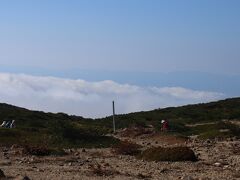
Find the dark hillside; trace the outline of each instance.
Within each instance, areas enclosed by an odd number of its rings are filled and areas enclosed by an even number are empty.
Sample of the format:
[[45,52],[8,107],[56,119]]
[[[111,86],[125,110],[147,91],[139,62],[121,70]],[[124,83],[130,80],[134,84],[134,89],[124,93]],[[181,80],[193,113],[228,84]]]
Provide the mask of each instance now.
[[[88,119],[78,116],[72,116],[62,113],[48,113],[37,111],[33,111],[6,104],[0,104],[0,121],[16,119],[16,128],[12,129],[0,128],[0,144],[6,145],[7,144],[11,145],[15,143],[20,144],[38,144],[56,147],[105,147],[111,145],[117,141],[113,138],[105,135],[112,131],[112,117],[110,116],[105,118],[93,120],[94,119]],[[233,136],[240,137],[240,127],[229,121],[236,121],[240,120],[240,98],[233,98],[216,102],[178,107],[173,107],[162,109],[158,109],[151,111],[126,114],[116,116],[116,125],[117,129],[134,126],[143,127],[151,125],[158,131],[160,130],[161,122],[162,119],[166,119],[170,122],[171,133],[187,136],[190,135],[199,135],[203,138],[228,137]],[[191,126],[191,124],[200,124],[196,126]]]
[[[194,133],[200,134],[206,130],[207,132],[207,128],[203,127],[198,127],[198,132],[195,128],[190,128],[185,126],[186,124],[209,123],[215,123],[209,127],[211,127],[207,133],[211,130],[217,129],[224,129],[224,127],[232,129],[234,129],[233,135],[240,135],[240,129],[234,125],[222,120],[240,120],[240,98],[232,98],[215,102],[198,104],[194,105],[190,105],[178,107],[172,107],[161,109],[157,109],[152,111],[131,113],[129,114],[118,115],[116,118],[117,124],[117,128],[122,128],[132,126],[142,126],[153,125],[158,131],[160,128],[162,119],[167,119],[170,123],[171,129],[173,132],[187,135],[196,134]],[[107,116],[106,118],[100,119],[99,123],[102,123],[102,126],[106,126],[110,127],[112,118]],[[239,132],[235,131],[239,130]]]
[[83,117],[75,116],[70,116],[66,114],[62,113],[46,113],[38,111],[32,111],[14,106],[6,104],[0,104],[0,121],[16,119],[16,128],[12,129],[0,128],[0,144],[7,144],[11,145],[16,143],[26,145],[24,144],[39,145],[58,147],[104,147],[110,145],[116,141],[112,138],[104,136],[104,134],[101,129],[92,124],[93,120],[91,119],[84,119]]

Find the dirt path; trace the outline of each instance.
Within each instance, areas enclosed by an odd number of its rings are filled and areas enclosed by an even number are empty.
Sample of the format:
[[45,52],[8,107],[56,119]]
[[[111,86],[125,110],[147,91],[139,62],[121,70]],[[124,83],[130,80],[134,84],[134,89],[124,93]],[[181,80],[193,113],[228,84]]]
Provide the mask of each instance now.
[[216,122],[208,122],[206,123],[201,123],[191,124],[187,124],[184,126],[189,127],[194,127],[204,125],[212,125],[218,123]]

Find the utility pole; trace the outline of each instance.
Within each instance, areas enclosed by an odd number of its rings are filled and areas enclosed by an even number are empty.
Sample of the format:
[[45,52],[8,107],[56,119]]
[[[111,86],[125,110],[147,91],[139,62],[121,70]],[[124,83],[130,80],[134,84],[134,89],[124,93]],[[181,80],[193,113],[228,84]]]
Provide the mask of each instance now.
[[113,130],[114,134],[116,130],[115,127],[115,106],[114,101],[112,101],[113,113]]

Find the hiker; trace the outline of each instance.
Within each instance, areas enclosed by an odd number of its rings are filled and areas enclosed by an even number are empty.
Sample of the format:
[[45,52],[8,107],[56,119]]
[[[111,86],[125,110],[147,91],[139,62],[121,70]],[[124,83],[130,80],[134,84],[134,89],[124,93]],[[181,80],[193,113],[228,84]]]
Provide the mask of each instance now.
[[12,120],[11,125],[10,123],[10,128],[14,128],[15,126],[15,120]]
[[1,127],[5,127],[7,122],[6,121],[2,121],[4,122],[0,125]]
[[162,126],[161,131],[168,131],[169,129],[169,125],[167,121],[166,120],[162,120],[161,122]]

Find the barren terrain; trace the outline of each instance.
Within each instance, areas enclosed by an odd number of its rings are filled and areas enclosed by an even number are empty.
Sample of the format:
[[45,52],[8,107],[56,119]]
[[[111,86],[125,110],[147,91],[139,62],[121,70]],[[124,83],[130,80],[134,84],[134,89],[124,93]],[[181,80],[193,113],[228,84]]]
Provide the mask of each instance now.
[[199,160],[196,162],[148,162],[137,158],[133,156],[124,155],[120,155],[113,153],[111,148],[93,149],[66,149],[67,154],[63,156],[37,156],[27,155],[22,153],[22,148],[17,146],[8,147],[2,147],[0,155],[0,167],[9,180],[20,175],[27,176],[31,179],[42,180],[53,180],[88,179],[160,179],[240,179],[240,140],[235,138],[222,140],[209,140],[201,141],[193,137],[190,139],[179,138],[172,135],[169,135],[157,133],[148,133],[141,135],[126,137],[122,135],[124,131],[118,133],[115,137],[123,140],[125,139],[140,144],[144,148],[148,148],[154,146],[161,146],[165,147],[170,146],[188,146],[193,149]]

